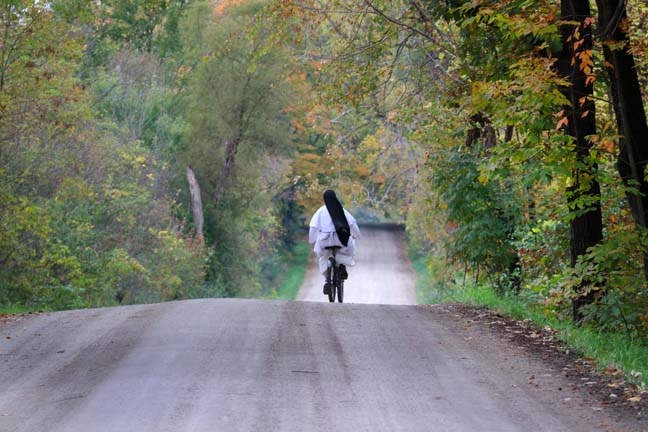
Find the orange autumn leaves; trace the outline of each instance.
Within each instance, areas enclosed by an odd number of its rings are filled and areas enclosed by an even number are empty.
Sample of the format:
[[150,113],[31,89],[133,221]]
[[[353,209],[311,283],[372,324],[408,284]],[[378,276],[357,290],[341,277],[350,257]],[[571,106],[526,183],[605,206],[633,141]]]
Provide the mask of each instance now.
[[228,8],[235,6],[241,5],[245,0],[217,0],[213,9],[214,16],[218,18],[223,16],[226,12]]

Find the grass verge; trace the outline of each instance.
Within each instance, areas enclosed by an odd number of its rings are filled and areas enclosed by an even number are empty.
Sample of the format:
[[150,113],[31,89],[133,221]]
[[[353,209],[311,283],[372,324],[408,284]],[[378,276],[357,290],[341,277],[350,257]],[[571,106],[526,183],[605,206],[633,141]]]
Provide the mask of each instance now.
[[271,297],[269,298],[283,300],[294,300],[300,287],[301,287],[306,272],[310,251],[310,246],[306,243],[299,243],[296,247],[293,255],[288,263],[281,285]]
[[42,312],[44,308],[31,308],[21,305],[9,304],[11,305],[0,305],[0,315],[11,315],[27,313],[31,313]]
[[556,331],[556,337],[568,345],[578,355],[587,359],[600,371],[607,370],[611,371],[620,370],[627,380],[645,389],[648,378],[648,342],[629,339],[626,334],[605,332],[589,326],[576,326],[568,319],[562,319],[534,302],[532,298],[524,296],[524,292],[520,295],[498,296],[491,287],[460,280],[455,281],[441,270],[437,275],[435,270],[441,266],[433,260],[410,251],[413,266],[417,276],[416,287],[419,304],[459,303],[472,306],[485,307],[513,319],[528,320],[539,328],[548,327]]

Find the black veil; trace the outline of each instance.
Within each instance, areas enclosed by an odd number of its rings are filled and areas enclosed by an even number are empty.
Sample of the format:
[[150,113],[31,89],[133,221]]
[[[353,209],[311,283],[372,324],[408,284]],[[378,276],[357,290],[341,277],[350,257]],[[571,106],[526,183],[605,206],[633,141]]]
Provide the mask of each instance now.
[[342,206],[333,190],[327,190],[324,194],[324,201],[327,209],[331,217],[337,233],[338,237],[343,245],[346,247],[350,236],[350,228]]

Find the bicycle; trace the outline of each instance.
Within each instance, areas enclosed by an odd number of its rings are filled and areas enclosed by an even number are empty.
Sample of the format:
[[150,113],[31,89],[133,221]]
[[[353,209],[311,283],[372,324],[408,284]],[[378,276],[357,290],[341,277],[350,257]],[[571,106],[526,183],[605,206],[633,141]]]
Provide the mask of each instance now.
[[335,257],[337,251],[341,248],[338,246],[325,247],[325,249],[331,250],[332,254],[328,259],[326,274],[326,284],[329,286],[328,293],[329,302],[335,302],[335,298],[337,293],[338,302],[342,304],[344,293],[344,281],[348,276],[345,265],[343,264],[337,264]]

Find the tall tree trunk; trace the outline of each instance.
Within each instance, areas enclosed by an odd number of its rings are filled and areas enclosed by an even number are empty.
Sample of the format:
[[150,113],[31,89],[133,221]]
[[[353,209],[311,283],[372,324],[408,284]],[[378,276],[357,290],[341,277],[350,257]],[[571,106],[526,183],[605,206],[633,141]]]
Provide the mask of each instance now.
[[[599,243],[602,239],[602,217],[600,201],[600,186],[594,176],[597,166],[591,161],[590,154],[591,143],[587,137],[596,133],[595,110],[593,98],[593,72],[591,68],[591,52],[592,44],[591,17],[589,0],[561,0],[561,32],[563,48],[558,61],[558,69],[561,76],[569,80],[571,86],[561,89],[570,102],[565,108],[565,114],[567,119],[566,132],[574,138],[576,162],[576,167],[573,173],[573,183],[567,192],[569,209],[574,215],[570,225],[570,253],[572,267],[576,264],[578,258],[586,253],[589,248]],[[589,284],[585,280],[575,294],[572,304],[573,319],[579,323],[582,319],[581,307],[594,302],[596,292],[587,289]]]
[[195,239],[202,245],[204,241],[203,233],[204,219],[201,195],[200,188],[194,172],[191,166],[187,166],[186,171],[187,181],[188,179],[190,193],[192,202],[191,201],[191,206],[195,228]]
[[233,173],[236,160],[236,156],[241,140],[240,136],[232,139],[227,139],[225,142],[225,152],[223,165],[219,174],[218,184],[214,194],[215,204],[218,209],[222,200],[223,193],[226,186],[227,181]]
[[[596,0],[599,11],[599,36],[603,45],[604,56],[610,81],[610,87],[619,135],[619,152],[617,160],[617,168],[625,185],[637,192],[629,192],[627,196],[635,223],[641,232],[648,227],[648,183],[645,178],[648,161],[648,127],[641,92],[641,88],[630,48],[625,0]],[[644,276],[648,281],[648,245],[641,235],[644,261]]]

